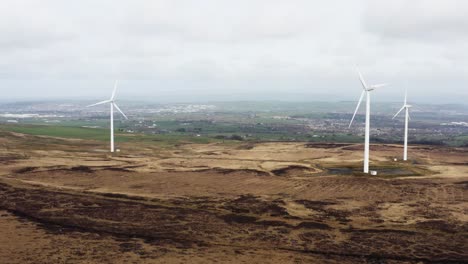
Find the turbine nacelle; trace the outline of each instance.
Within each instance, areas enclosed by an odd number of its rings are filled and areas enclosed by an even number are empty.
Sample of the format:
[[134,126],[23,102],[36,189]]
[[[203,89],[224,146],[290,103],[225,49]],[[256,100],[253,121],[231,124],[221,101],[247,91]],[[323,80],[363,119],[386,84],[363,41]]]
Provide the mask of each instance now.
[[111,97],[109,100],[102,101],[91,105],[86,106],[89,107],[105,104],[110,104],[110,151],[114,153],[114,125],[113,123],[114,119],[113,115],[114,111],[114,108],[118,110],[126,120],[128,118],[115,102],[115,99],[117,87],[118,82],[116,80],[114,87]]
[[368,91],[372,91],[378,88],[384,87],[389,85],[386,83],[383,84],[380,84],[372,85],[366,88],[365,90]]
[[372,85],[368,86],[365,81],[362,75],[357,67],[356,67],[363,90],[362,92],[354,113],[349,125],[350,128],[353,121],[363,99],[364,95],[366,95],[366,116],[365,131],[364,162],[363,169],[364,173],[369,173],[369,156],[370,142],[369,144],[370,138],[370,92],[378,88],[386,86],[388,84],[380,84]]
[[413,106],[407,103],[407,90],[405,90],[405,94],[403,106],[400,109],[393,117],[392,119],[393,119],[399,115],[404,109],[405,111],[405,119],[404,138],[404,147],[403,160],[405,161],[407,160],[408,146],[408,126],[409,120],[411,120],[409,112],[409,108],[410,108]]
[[359,78],[363,88],[361,95],[354,113],[348,128],[350,128],[352,124],[356,114],[359,108],[365,94],[366,93],[370,92],[378,88],[384,87],[388,85],[387,83],[377,84],[368,86],[365,81],[361,73],[357,67],[356,66],[356,70],[359,76]]
[[[405,94],[404,103],[403,105],[399,110],[393,117],[392,119],[396,118],[404,109],[408,109],[412,107],[412,105],[408,104],[407,103],[407,90],[405,90]],[[408,118],[410,118],[409,116],[408,114]]]
[[113,92],[112,93],[111,97],[109,100],[105,100],[97,103],[86,106],[86,107],[90,107],[100,105],[109,103],[119,111],[125,119],[129,119],[128,118],[118,106],[115,102],[115,99],[117,87],[118,81],[115,81],[114,88]]

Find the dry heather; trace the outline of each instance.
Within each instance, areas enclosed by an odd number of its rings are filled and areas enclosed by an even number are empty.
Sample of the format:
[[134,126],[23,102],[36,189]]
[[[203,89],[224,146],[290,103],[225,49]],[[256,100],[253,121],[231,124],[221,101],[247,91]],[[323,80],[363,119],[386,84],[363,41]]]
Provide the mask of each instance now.
[[345,144],[264,143],[234,146],[219,144],[183,144],[173,148],[150,146],[121,146],[124,152],[113,156],[97,151],[97,142],[50,139],[52,144],[35,145],[33,136],[12,135],[3,139],[5,147],[0,155],[0,263],[281,263],[465,263],[467,259],[468,211],[467,189],[468,185],[467,149],[457,149],[417,146],[410,149],[412,163],[391,162],[402,150],[394,145],[372,145],[372,166],[382,172],[378,177],[364,176],[358,172],[362,146]]

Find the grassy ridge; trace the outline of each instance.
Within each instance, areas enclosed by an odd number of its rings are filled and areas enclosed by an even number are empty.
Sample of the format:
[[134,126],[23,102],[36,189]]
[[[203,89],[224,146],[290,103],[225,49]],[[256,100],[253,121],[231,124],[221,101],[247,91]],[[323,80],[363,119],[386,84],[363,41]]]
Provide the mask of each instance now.
[[[65,138],[82,139],[87,140],[108,141],[110,136],[108,129],[96,128],[72,127],[70,126],[48,125],[16,125],[0,125],[0,130],[25,134],[41,136],[45,136]],[[185,142],[202,144],[220,141],[216,139],[207,137],[197,137],[177,134],[155,135],[133,134],[120,132],[115,134],[115,138],[116,142],[138,142],[162,145],[174,145]]]
[[3,130],[19,133],[34,135],[51,136],[55,137],[70,138],[84,139],[93,140],[109,140],[109,130],[105,129],[76,127],[63,126],[51,125],[2,125],[0,128]]
[[[1,130],[26,134],[34,135],[93,140],[104,141],[109,141],[109,130],[102,128],[90,128],[71,126],[56,125],[10,124],[0,125]],[[203,127],[204,134],[199,137],[194,136],[189,133],[181,133],[159,134],[154,135],[116,132],[115,137],[116,141],[124,142],[131,141],[142,141],[160,143],[174,144],[186,141],[196,143],[206,143],[224,141],[221,139],[216,139],[215,136],[224,135],[228,137],[236,132],[234,126],[231,126],[231,129],[219,129],[219,132],[212,128]],[[307,134],[299,135],[290,134],[283,132],[278,132],[262,131],[260,128],[260,131],[256,131],[250,139],[256,141],[279,141],[295,139],[299,141],[342,142],[360,142],[361,137],[343,134],[337,134],[325,135],[321,137],[314,138]]]
[[[165,134],[151,134],[116,132],[115,137],[116,142],[138,142],[162,145],[174,145],[186,142],[203,144],[217,142],[223,142],[227,144],[234,144],[238,141],[228,139],[233,135],[246,135],[245,131],[241,127],[229,124],[220,124],[214,125],[201,122],[195,122],[187,126],[176,125],[172,122],[168,122],[175,129],[183,127],[189,130],[198,127],[203,132],[200,132],[201,136],[195,136],[196,133],[192,131],[180,132],[175,131]],[[58,124],[50,125],[22,124],[0,124],[0,130],[33,135],[103,141],[109,141],[109,130],[105,128],[91,128]],[[319,133],[315,136],[311,133],[297,133],[285,131],[271,131],[259,125],[253,127],[245,141],[290,141],[313,142],[357,143],[362,143],[363,137],[346,133]],[[410,143],[423,144],[429,144],[423,142],[433,142],[448,146],[466,146],[468,141],[468,135],[459,135],[445,140],[439,137],[431,138],[424,137],[410,140]],[[384,141],[377,137],[371,137],[372,143],[386,143],[399,142],[397,138],[391,139]]]

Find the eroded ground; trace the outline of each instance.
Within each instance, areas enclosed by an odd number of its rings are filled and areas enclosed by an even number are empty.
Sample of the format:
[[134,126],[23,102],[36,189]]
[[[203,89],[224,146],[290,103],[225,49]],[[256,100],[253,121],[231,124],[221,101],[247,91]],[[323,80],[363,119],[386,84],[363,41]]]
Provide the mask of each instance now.
[[410,148],[411,162],[394,162],[392,158],[401,156],[401,147],[396,145],[372,145],[373,167],[382,173],[377,177],[362,176],[357,172],[361,157],[362,145],[289,143],[185,144],[169,147],[159,147],[148,144],[121,144],[122,153],[111,156],[99,150],[105,147],[99,142],[50,138],[5,133],[0,140],[0,246],[0,263],[7,263],[246,263],[465,263],[468,259],[468,198],[468,149],[417,146]]

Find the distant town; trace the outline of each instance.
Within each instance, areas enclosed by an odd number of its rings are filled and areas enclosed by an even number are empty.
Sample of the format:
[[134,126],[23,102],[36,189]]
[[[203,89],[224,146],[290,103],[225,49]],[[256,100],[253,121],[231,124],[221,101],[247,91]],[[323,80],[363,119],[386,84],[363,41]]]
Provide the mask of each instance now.
[[[124,102],[120,105],[128,115],[130,120],[125,120],[116,116],[116,129],[121,133],[168,134],[202,137],[213,137],[229,140],[334,142],[361,142],[364,131],[362,123],[364,119],[363,112],[358,112],[355,123],[348,128],[355,102],[343,102],[327,103],[321,102],[299,103],[277,102],[236,102],[193,104],[188,103],[172,104],[153,104],[134,102]],[[86,102],[59,103],[55,102],[21,102],[23,103],[0,104],[0,122],[5,125],[12,124],[26,124],[65,126],[76,126],[95,129],[108,127],[108,107],[85,108]],[[468,146],[468,107],[463,105],[417,105],[412,111],[409,141],[413,144]],[[371,140],[376,143],[400,143],[403,129],[403,117],[391,119],[400,104],[396,103],[377,103],[373,105],[375,112],[371,119]]]

